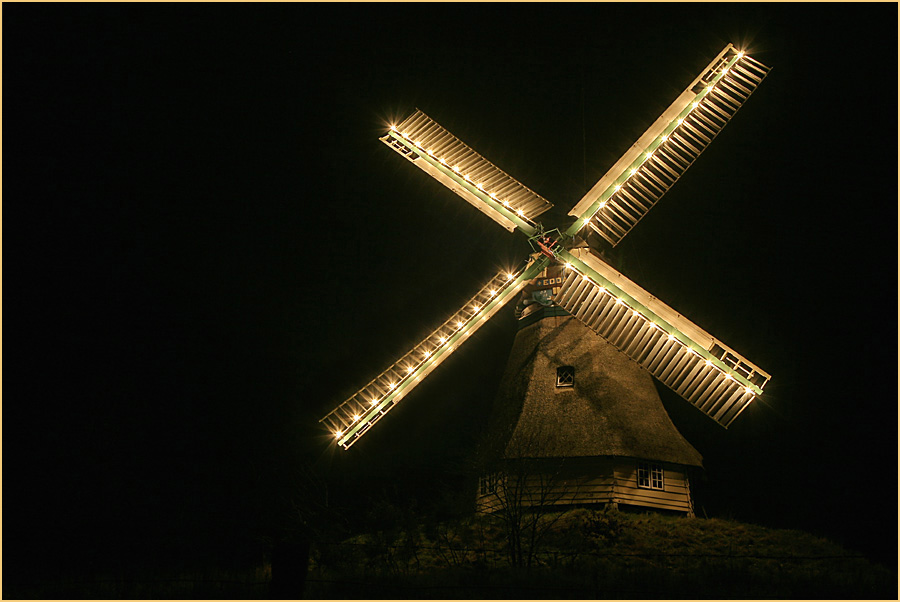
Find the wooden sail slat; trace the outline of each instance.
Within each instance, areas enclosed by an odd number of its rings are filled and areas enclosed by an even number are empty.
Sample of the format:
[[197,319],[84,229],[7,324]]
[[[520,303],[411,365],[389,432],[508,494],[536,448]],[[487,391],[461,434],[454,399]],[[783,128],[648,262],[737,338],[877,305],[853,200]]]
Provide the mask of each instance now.
[[[626,278],[585,249],[576,249],[571,252],[563,252],[563,257],[570,257],[569,270],[555,299],[556,303],[706,414],[726,426],[724,416],[732,417],[742,408],[734,409],[733,405],[740,402],[745,394],[753,398],[752,384],[722,361],[726,354],[768,379],[768,375],[732,350],[717,340]],[[572,263],[577,259],[587,272],[581,271]],[[610,294],[601,292],[601,286],[609,290]]]
[[[727,123],[762,80],[768,70],[729,45],[700,73],[638,140],[607,172],[576,205],[569,214],[578,218],[591,217],[591,223],[606,221],[596,216],[614,210],[615,204],[606,201],[614,197],[618,190],[637,176],[644,176],[655,185],[662,184],[663,188],[659,193],[652,195],[656,200],[639,215],[634,215],[623,225],[625,233],[595,229],[615,246],[632,229],[706,148]],[[667,137],[680,135],[678,150],[666,146]]]
[[525,285],[542,270],[549,260],[541,256],[511,275],[502,273],[494,277],[462,307],[417,345],[320,420],[335,437],[340,445],[346,448],[350,446],[429,374],[504,305],[516,297]]
[[[550,202],[494,165],[457,138],[421,111],[417,110],[394,127],[391,131],[380,139],[404,156],[425,171],[509,230],[515,229],[516,216],[507,214],[489,198],[485,200],[484,195],[494,198],[500,203],[507,199],[511,212],[521,210],[526,220],[533,220],[553,206]],[[474,186],[481,184],[480,192],[467,189],[466,185],[459,183],[451,172],[465,179]],[[410,143],[417,152],[415,157],[410,152]],[[397,144],[397,138],[402,138],[407,144]]]

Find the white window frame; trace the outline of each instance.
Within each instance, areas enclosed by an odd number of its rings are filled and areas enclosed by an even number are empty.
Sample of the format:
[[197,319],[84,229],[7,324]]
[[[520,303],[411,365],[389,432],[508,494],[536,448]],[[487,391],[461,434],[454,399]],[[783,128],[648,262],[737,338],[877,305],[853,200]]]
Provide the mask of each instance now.
[[637,484],[639,488],[665,491],[664,470],[661,464],[647,463],[638,463],[637,474]]
[[[575,374],[575,368],[572,366],[559,366],[557,369],[557,375],[556,388],[574,388]],[[569,369],[571,377],[571,379],[567,382],[562,379],[564,375],[564,369]]]

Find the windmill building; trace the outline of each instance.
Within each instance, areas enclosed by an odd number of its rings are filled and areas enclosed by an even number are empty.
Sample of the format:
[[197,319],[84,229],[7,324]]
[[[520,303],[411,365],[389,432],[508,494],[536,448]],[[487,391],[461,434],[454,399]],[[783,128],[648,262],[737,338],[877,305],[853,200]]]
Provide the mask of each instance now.
[[509,467],[529,465],[525,499],[552,505],[618,504],[692,514],[690,474],[703,466],[701,456],[678,432],[663,407],[652,379],[664,384],[725,428],[759,395],[770,377],[766,372],[640,287],[601,259],[599,244],[614,248],[697,159],[767,75],[769,69],[729,44],[712,60],[667,109],[568,213],[574,219],[566,231],[548,230],[536,219],[553,204],[485,159],[419,110],[392,127],[380,140],[509,231],[524,233],[534,251],[517,270],[498,274],[455,313],[406,354],[320,420],[343,449],[352,446],[490,318],[515,299],[519,326],[497,400],[494,424],[488,431],[490,447],[484,455],[499,472],[486,471],[479,489],[478,508],[490,512],[498,491],[509,489]]
[[[539,301],[559,293],[560,269],[551,267],[535,281],[534,291],[524,291],[518,307],[518,329],[495,404],[495,417],[487,439],[496,442],[492,462],[528,457],[536,460],[531,467],[550,478],[542,485],[553,490],[540,502],[547,505],[574,506],[609,503],[693,514],[690,474],[703,466],[700,454],[679,434],[664,408],[649,373],[559,307]],[[478,510],[489,511],[496,502],[497,479],[488,476],[480,479],[477,503]]]

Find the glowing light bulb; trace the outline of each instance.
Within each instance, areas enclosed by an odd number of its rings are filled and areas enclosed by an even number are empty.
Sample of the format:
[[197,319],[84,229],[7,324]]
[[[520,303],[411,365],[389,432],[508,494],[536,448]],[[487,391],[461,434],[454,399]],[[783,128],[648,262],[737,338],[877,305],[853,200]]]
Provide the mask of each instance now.
[[391,124],[393,125],[390,125],[390,130],[395,132],[397,131],[395,125]]
[[442,344],[446,342],[447,338],[442,336],[442,337],[439,338],[440,343]]
[[733,378],[730,374],[726,374],[725,376],[726,380],[732,381],[733,379]]
[[697,108],[697,107],[699,104],[699,102],[696,102],[696,101],[692,103],[692,108]]
[[745,393],[748,394],[753,395],[754,393],[754,392],[751,387],[747,386],[749,387],[745,387]]
[[632,315],[634,316],[638,316],[639,314],[640,313],[636,310],[633,310]]
[[503,204],[505,207],[509,207],[509,204],[507,200],[505,200],[504,199]]
[[606,206],[607,202],[608,201],[603,201],[599,204],[599,208],[604,208]]
[[479,190],[480,190],[484,191],[483,185],[480,183],[476,184],[476,186]]
[[661,142],[666,142],[668,140],[668,136],[667,135],[663,135],[661,139]]
[[707,367],[711,367],[713,365],[711,361],[706,359],[705,364]]
[[565,269],[570,270],[573,268],[572,264],[568,262],[567,261],[564,265]]
[[489,293],[490,297],[492,297],[496,295],[496,291],[494,290],[490,290]]
[[582,279],[586,281],[589,280],[589,276],[587,274],[583,274],[582,277]]
[[722,75],[723,76],[728,75],[726,74],[730,71],[727,68],[723,70]]
[[599,292],[602,294],[604,294],[608,292],[606,288],[602,286],[600,287],[599,288]]
[[360,418],[361,417],[357,414],[355,415],[353,415],[352,420],[353,418],[353,422],[357,422]]
[[375,405],[379,402],[378,401],[376,398],[374,398],[370,400],[370,405],[374,406]]
[[392,390],[396,388],[396,384],[394,383],[390,383],[389,385],[389,389]]
[[468,174],[465,174],[464,177],[465,180],[471,182],[470,178]]
[[342,435],[343,434],[342,431],[338,430],[336,431],[335,432],[335,437],[339,439]]
[[516,214],[520,216],[520,217],[524,217],[524,211],[520,209],[518,209],[517,211],[516,209]]
[[439,159],[439,160],[441,164],[446,166],[447,165],[444,159],[442,158]]
[[675,340],[675,336],[671,334],[669,334],[667,338],[668,338],[669,341],[673,341]]
[[406,371],[407,373],[408,374],[413,372],[414,368],[415,367],[409,366]]
[[623,300],[619,298],[616,299],[616,304],[624,306],[625,304]]
[[457,323],[457,328],[462,328],[463,324],[463,322],[459,321]]
[[497,200],[495,193],[489,193],[490,198]]
[[480,306],[476,304],[472,306],[475,312],[476,310],[476,312],[480,310]]
[[459,173],[459,171],[460,171],[458,166],[455,166],[452,168],[454,172]]
[[515,276],[511,273],[508,273],[507,276],[507,280],[512,280],[514,277]]
[[737,58],[741,58],[743,57],[745,53],[742,51],[740,51],[737,56],[739,57]]
[[630,170],[630,175],[635,175],[637,171],[637,168],[634,168]]
[[684,118],[679,118],[677,122],[679,124],[677,125],[682,125],[684,121]]
[[619,191],[621,189],[621,185],[616,185],[614,188],[615,191]]
[[430,351],[425,351],[423,354],[425,358],[431,357],[430,356],[432,352]]

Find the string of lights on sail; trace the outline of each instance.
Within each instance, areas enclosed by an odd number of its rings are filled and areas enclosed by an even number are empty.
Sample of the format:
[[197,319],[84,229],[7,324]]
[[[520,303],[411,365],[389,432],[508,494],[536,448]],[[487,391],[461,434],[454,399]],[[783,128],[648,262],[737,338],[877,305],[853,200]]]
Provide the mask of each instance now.
[[578,218],[571,234],[587,224],[614,247],[638,223],[693,163],[725,126],[771,70],[729,44],[707,67],[568,214]]
[[692,404],[725,427],[729,426],[733,421],[761,391],[770,376],[752,363],[661,302],[646,291],[584,249],[575,249],[571,253],[564,251],[560,255],[566,259],[567,272],[555,302],[644,368]]
[[729,44],[568,214],[577,218],[555,242],[535,219],[552,206],[547,200],[510,177],[418,110],[391,129],[380,140],[510,231],[520,230],[542,248],[521,272],[494,277],[473,299],[412,350],[322,419],[338,446],[349,448],[480,326],[513,297],[552,260],[562,262],[569,271],[554,301],[713,419],[727,427],[761,391],[771,376],[630,281],[584,248],[570,248],[575,236],[588,224],[615,247],[706,148],[765,77],[769,69]]
[[534,219],[552,207],[552,203],[516,180],[477,153],[421,111],[417,111],[393,127],[381,140],[421,169],[461,196],[467,201],[510,231],[514,231],[517,227],[530,236],[536,231]]
[[363,435],[404,397],[499,310],[519,293],[529,280],[537,276],[550,260],[542,257],[535,261],[531,261],[516,273],[500,273],[484,286],[461,308],[411,350],[320,420],[336,439],[338,444],[347,449]]

